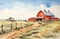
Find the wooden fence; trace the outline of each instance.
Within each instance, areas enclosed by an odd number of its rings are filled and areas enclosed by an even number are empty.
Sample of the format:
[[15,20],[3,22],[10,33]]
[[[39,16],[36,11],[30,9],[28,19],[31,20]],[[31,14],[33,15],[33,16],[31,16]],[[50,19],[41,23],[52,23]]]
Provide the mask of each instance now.
[[[10,31],[14,29],[15,29],[19,28],[17,27],[17,23],[13,23],[15,24],[12,23],[10,24],[5,24],[7,25],[1,24],[0,27],[0,32],[6,31]],[[5,31],[5,29],[6,29],[6,30]]]
[[23,28],[25,28],[32,25],[33,23],[32,24],[28,23],[27,24],[21,23],[12,23],[8,24],[1,24],[0,27],[0,35],[2,31],[3,33],[2,34],[6,32],[9,32],[13,30],[17,30]]

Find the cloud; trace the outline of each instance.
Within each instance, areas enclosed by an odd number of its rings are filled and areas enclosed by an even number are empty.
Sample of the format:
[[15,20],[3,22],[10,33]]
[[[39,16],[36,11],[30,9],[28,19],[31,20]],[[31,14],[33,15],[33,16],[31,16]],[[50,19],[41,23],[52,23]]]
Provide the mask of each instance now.
[[35,17],[36,10],[35,9],[36,7],[31,4],[29,5],[22,3],[16,3],[18,2],[14,3],[13,8],[9,9],[10,8],[4,8],[4,9],[0,11],[0,19],[6,19],[10,17],[12,17],[16,19],[28,19],[30,17]]
[[3,8],[5,9],[0,10],[0,19],[6,19],[10,17],[12,17],[16,19],[23,19],[21,20],[27,19],[31,17],[36,17],[36,16],[38,12],[38,11],[47,9],[48,11],[48,9],[55,14],[56,17],[60,17],[59,13],[60,15],[60,10],[59,12],[60,8],[60,5],[52,5],[49,9],[46,5],[42,4],[38,5],[40,6],[36,6],[31,4],[27,4],[20,2],[13,2],[15,3],[11,3],[13,4],[9,6],[13,6],[11,8],[5,7]]
[[60,5],[53,5],[48,9],[52,12],[53,12],[56,17],[60,18]]

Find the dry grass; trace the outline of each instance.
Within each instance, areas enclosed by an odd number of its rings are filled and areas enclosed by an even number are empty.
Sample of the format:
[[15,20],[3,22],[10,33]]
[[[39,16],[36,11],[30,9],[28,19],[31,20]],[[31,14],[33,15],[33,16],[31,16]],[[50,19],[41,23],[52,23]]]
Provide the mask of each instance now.
[[[33,27],[32,30],[25,33],[26,34],[25,36],[27,37],[24,37],[24,35],[22,35],[23,38],[22,39],[40,39],[40,38],[44,38],[45,39],[45,37],[48,38],[52,37],[53,38],[53,37],[56,37],[55,33],[56,34],[55,31],[60,31],[60,21],[51,22],[51,23],[42,23],[42,24],[39,24],[37,22],[24,22],[24,21],[8,22],[8,21],[5,21],[5,22],[0,22],[0,24],[10,24],[10,23],[13,23],[13,25],[15,25],[15,23],[17,23],[17,25],[18,27],[21,27],[21,26],[23,27],[26,28],[28,26],[32,25],[32,24],[35,24],[33,25],[34,28]],[[35,32],[38,32],[38,33],[35,33]],[[36,26],[35,28],[34,26]],[[28,30],[26,29],[26,30]],[[20,38],[18,37],[20,39]],[[30,38],[30,37],[32,37]],[[28,28],[29,29],[29,28]],[[58,34],[58,33],[57,33]],[[28,37],[29,37],[29,38]]]

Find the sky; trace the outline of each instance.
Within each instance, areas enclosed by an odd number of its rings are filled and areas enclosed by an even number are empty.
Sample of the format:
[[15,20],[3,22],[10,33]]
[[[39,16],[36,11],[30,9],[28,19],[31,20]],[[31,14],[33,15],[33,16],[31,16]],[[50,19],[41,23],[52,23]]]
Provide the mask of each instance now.
[[60,0],[0,0],[0,19],[9,19],[7,18],[12,17],[18,20],[18,19],[23,20],[25,20],[31,17],[36,17],[37,13],[41,10],[50,10],[55,16],[56,17],[60,18]]

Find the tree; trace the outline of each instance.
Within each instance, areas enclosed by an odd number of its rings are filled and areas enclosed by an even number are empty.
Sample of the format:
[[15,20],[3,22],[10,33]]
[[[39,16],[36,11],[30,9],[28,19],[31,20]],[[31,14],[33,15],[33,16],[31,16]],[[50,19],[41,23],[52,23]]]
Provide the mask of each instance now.
[[16,20],[12,17],[8,17],[10,18],[7,20],[14,21]]

